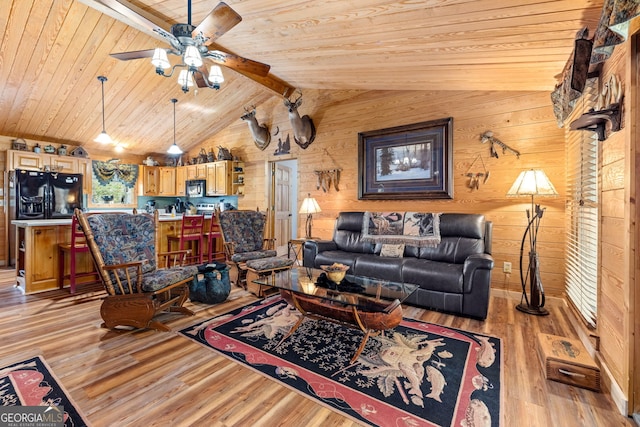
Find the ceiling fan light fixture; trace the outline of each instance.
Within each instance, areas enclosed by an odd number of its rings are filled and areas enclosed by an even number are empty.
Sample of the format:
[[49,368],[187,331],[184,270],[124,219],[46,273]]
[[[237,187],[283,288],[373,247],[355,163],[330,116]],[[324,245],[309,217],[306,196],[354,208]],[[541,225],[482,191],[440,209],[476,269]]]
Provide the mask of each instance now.
[[196,47],[192,45],[186,47],[183,59],[185,64],[191,67],[200,67],[203,63],[200,53]]
[[178,78],[178,83],[182,88],[183,92],[188,92],[190,87],[194,86],[194,84],[191,73],[189,70],[181,70],[179,75]]
[[166,51],[160,48],[155,48],[153,57],[151,63],[158,69],[167,69],[171,67]]
[[224,77],[221,70],[220,66],[216,65],[212,65],[210,69],[208,79],[211,83],[218,86],[224,82]]

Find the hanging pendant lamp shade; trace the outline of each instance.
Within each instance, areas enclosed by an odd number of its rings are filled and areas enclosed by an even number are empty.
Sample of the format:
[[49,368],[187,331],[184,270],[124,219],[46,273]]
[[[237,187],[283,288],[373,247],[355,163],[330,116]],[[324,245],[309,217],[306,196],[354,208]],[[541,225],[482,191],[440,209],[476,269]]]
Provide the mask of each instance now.
[[177,99],[174,98],[170,100],[173,104],[173,112],[174,126],[173,143],[167,151],[168,154],[173,154],[178,155],[183,153],[183,152],[178,146],[176,142],[176,117],[175,108],[176,108],[175,104],[177,103]]
[[93,141],[103,144],[109,144],[114,143],[110,136],[106,133],[105,126],[105,118],[104,95],[104,82],[107,81],[107,78],[103,76],[98,76],[97,79],[101,82],[102,88],[102,131]]

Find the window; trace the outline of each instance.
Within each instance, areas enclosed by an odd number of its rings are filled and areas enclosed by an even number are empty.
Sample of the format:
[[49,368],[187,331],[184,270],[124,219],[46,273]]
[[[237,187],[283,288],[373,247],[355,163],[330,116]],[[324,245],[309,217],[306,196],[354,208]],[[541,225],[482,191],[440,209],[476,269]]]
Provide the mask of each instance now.
[[[567,216],[566,261],[566,291],[570,301],[580,313],[589,327],[595,328],[597,316],[598,262],[598,230],[599,220],[598,197],[598,143],[596,133],[588,131],[568,131],[567,136],[567,201],[566,212]],[[597,87],[597,80],[590,78],[582,98],[583,105]]]

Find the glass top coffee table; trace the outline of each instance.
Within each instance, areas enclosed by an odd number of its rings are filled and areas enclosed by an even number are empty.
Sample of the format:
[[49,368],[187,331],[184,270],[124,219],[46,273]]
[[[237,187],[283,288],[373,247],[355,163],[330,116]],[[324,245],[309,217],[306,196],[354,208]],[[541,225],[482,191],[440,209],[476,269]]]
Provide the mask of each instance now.
[[323,271],[301,267],[278,272],[258,279],[254,283],[265,286],[271,286],[279,290],[282,297],[303,315],[300,319],[282,339],[279,345],[295,332],[305,318],[325,320],[346,325],[361,330],[365,336],[350,363],[354,363],[364,348],[369,336],[394,328],[402,322],[402,308],[401,303],[417,289],[417,285],[395,282],[360,276],[348,275],[338,284],[329,281]]

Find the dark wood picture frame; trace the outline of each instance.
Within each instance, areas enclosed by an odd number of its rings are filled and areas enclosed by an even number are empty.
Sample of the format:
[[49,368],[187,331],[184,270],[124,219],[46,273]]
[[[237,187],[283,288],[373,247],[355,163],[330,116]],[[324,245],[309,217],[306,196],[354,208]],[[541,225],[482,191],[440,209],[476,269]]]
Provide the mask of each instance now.
[[365,132],[358,133],[358,155],[359,189],[358,198],[362,200],[433,199],[453,199],[453,117]]

